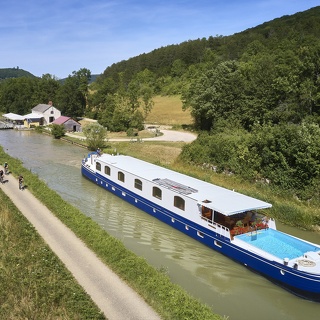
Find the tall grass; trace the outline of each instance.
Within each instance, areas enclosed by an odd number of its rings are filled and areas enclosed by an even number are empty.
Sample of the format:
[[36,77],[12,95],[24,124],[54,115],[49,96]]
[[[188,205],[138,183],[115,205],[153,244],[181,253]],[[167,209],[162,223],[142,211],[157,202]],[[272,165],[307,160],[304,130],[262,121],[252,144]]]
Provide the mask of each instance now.
[[157,96],[153,98],[154,106],[149,114],[146,119],[145,123],[179,126],[187,125],[188,126],[193,124],[193,120],[189,110],[183,111],[182,108],[182,104],[180,96]]
[[104,152],[111,153],[119,153],[125,155],[130,155],[134,157],[139,158],[143,160],[161,165],[166,165],[173,164],[175,160],[181,152],[181,148],[185,144],[181,142],[154,142],[146,141],[141,143],[115,142],[109,142],[108,147],[104,149]]

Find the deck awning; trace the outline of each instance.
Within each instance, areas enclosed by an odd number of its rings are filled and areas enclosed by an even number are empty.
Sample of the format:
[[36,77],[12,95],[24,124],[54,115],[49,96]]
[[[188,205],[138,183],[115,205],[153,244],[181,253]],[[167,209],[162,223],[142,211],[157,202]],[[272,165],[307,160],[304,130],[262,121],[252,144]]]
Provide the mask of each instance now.
[[272,206],[271,204],[239,193],[232,191],[224,189],[223,194],[219,197],[212,201],[205,200],[199,203],[200,205],[221,213],[224,215],[229,216],[248,211],[260,210],[262,209],[271,208]]

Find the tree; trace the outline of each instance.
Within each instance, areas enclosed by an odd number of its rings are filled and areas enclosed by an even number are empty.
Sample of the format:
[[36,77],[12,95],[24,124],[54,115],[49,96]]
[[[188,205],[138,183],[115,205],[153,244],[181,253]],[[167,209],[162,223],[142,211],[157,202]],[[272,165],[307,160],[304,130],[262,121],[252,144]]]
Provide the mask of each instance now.
[[78,87],[80,91],[87,100],[88,90],[88,86],[91,79],[91,72],[90,70],[85,68],[82,68],[78,71],[73,71],[72,73],[74,78],[75,76],[78,80]]
[[60,86],[60,84],[58,80],[53,76],[49,74],[45,74],[43,75],[42,75],[41,79],[37,79],[36,86],[35,90],[32,97],[33,104],[36,105],[40,103],[45,103],[46,105],[49,101],[53,101],[53,104],[55,104],[56,96],[58,90]]
[[83,116],[87,103],[88,85],[91,78],[91,72],[87,69],[83,68],[78,71],[73,71],[72,75],[69,75],[62,85],[59,89],[57,95],[57,105],[60,109],[62,113],[71,117],[78,117]]
[[15,78],[6,80],[1,84],[0,91],[0,107],[2,112],[9,113],[9,112],[16,113],[22,115],[30,112],[30,111],[35,105],[32,99],[32,97],[36,89],[36,84],[39,79],[33,78],[20,77],[22,78]]
[[211,130],[214,126],[216,121],[228,118],[237,118],[242,115],[243,101],[243,78],[239,69],[239,64],[234,61],[227,61],[219,64],[216,68],[212,68],[208,70],[203,74],[199,75],[191,84],[189,90],[184,92],[183,101],[184,99],[184,108],[191,107],[191,113],[195,120],[196,126],[202,130]]
[[53,124],[52,123],[51,133],[54,137],[55,139],[59,139],[65,135],[65,129],[63,125]]
[[76,77],[69,76],[65,81],[63,85],[58,90],[56,99],[57,103],[56,104],[63,114],[72,117],[78,117],[83,116],[86,104],[85,97],[79,88],[79,79]]
[[89,150],[95,150],[100,147],[104,146],[107,133],[106,129],[104,127],[97,123],[92,123],[87,125],[83,128],[83,132],[86,138],[88,145]]

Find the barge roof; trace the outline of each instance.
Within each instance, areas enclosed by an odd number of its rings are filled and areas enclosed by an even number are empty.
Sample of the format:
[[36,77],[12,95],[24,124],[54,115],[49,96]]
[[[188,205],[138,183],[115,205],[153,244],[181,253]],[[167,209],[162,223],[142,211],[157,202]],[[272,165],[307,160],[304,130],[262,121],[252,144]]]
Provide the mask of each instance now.
[[136,176],[145,179],[177,193],[189,197],[198,201],[198,203],[226,215],[231,215],[248,211],[269,208],[273,205],[272,204],[242,194],[189,176],[182,174],[166,168],[149,163],[133,157],[122,155],[114,155],[104,154],[98,158],[99,162],[112,165],[124,172],[128,172]]

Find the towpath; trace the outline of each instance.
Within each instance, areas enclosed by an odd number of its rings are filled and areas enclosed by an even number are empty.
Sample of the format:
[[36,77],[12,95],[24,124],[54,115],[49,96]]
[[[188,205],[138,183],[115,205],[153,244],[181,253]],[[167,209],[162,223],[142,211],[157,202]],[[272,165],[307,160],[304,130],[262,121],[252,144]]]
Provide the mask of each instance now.
[[132,289],[104,264],[100,260],[79,238],[58,219],[36,198],[32,194],[28,189],[21,191],[18,186],[18,180],[11,175],[6,176],[8,182],[0,185],[0,187],[9,197],[26,218],[30,221],[44,240],[70,271],[78,282],[91,297],[107,318],[116,320],[131,319],[143,320],[160,319],[159,315]]

